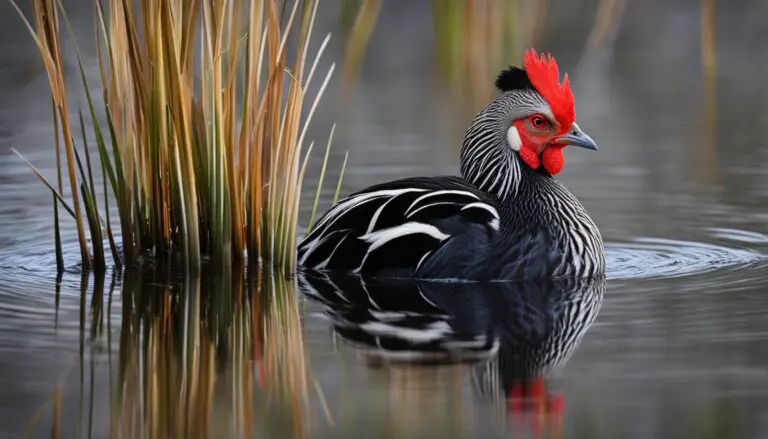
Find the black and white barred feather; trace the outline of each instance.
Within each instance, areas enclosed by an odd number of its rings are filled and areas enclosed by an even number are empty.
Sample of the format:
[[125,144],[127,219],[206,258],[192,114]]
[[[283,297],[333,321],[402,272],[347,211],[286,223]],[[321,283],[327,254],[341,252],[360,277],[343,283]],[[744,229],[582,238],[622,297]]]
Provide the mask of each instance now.
[[299,264],[303,267],[317,270],[350,272],[356,274],[384,274],[397,277],[417,276],[430,255],[454,237],[474,227],[488,234],[499,233],[500,219],[495,200],[457,177],[436,177],[432,178],[410,178],[374,186],[339,201],[319,220],[312,230],[301,242],[298,249]]

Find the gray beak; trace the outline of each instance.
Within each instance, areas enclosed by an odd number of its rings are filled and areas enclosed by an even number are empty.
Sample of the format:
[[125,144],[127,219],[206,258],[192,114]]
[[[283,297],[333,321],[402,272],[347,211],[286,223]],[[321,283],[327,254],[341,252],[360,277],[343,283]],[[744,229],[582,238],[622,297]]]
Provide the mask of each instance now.
[[598,148],[594,140],[582,131],[575,122],[567,134],[557,138],[557,143],[565,145],[571,145],[583,148],[597,151]]

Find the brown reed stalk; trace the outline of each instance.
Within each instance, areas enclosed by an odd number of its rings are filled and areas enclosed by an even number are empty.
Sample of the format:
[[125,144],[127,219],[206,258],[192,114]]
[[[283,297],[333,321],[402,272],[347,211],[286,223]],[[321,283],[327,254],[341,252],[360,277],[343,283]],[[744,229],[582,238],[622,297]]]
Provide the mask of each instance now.
[[[141,254],[172,262],[180,259],[189,273],[198,272],[204,254],[225,265],[248,258],[290,272],[296,269],[295,247],[298,233],[298,208],[304,175],[299,168],[307,153],[304,148],[307,129],[335,67],[327,69],[314,96],[307,93],[328,40],[327,36],[314,54],[309,49],[319,0],[141,0],[96,0],[98,62],[103,107],[91,96],[79,52],[78,63],[93,134],[104,179],[109,182],[119,215],[124,263],[133,264]],[[78,163],[73,124],[79,123],[68,108],[59,34],[60,13],[71,34],[61,0],[33,0],[35,28],[25,20],[42,56],[48,76],[55,110],[54,126],[61,131],[72,195],[71,212],[77,223],[83,267],[91,268],[91,249],[98,269],[104,269],[103,236],[108,238],[113,260],[120,265],[110,222],[101,217],[87,147],[78,182]],[[89,251],[80,205],[83,196],[92,246]],[[107,117],[105,126],[99,125],[99,115]],[[38,174],[56,195],[54,187]],[[279,12],[286,6],[286,20]],[[297,49],[288,51],[289,40]],[[62,195],[55,199],[66,206]]]

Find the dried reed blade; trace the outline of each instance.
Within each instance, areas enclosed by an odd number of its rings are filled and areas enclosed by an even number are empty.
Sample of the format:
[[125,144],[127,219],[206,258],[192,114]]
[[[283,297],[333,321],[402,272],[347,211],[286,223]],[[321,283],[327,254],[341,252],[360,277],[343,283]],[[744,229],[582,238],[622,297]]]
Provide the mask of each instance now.
[[51,0],[33,0],[33,7],[37,31],[33,28],[14,1],[9,0],[19,15],[32,36],[42,56],[56,110],[60,119],[65,152],[67,159],[67,168],[74,208],[73,208],[81,254],[81,258],[84,269],[90,269],[91,263],[80,208],[80,202],[75,172],[74,146],[72,140],[66,92],[63,75],[63,67],[59,51],[57,11]]
[[52,193],[74,220],[76,217],[75,212],[68,204],[61,195],[48,181],[36,167],[30,162],[17,150],[13,147],[9,148],[23,161],[27,164],[40,181],[47,186]]

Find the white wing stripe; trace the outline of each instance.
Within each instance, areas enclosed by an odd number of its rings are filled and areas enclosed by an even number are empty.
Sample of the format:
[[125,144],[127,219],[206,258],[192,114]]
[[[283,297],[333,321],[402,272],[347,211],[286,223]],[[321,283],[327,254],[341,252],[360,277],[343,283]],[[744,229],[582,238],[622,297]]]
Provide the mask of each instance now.
[[318,237],[314,239],[310,242],[308,244],[309,249],[305,253],[299,262],[301,265],[305,264],[307,259],[309,258],[316,248],[336,235],[332,232],[326,235]]
[[382,190],[358,195],[347,199],[335,205],[321,221],[314,227],[313,231],[306,236],[305,239],[299,247],[307,250],[301,262],[303,264],[316,247],[323,242],[323,235],[336,221],[355,208],[382,197],[391,196],[395,197],[404,193],[413,192],[422,192],[426,189],[412,188],[396,190]]
[[477,208],[485,210],[489,212],[495,219],[500,220],[498,212],[494,207],[482,202],[476,202],[474,203],[468,204],[461,209],[463,211],[468,209]]
[[345,235],[345,236],[341,238],[334,248],[330,255],[323,261],[315,267],[315,268],[320,270],[325,269],[332,258],[341,245],[346,239],[349,235]]
[[376,211],[372,217],[366,232],[366,234],[371,233],[375,227],[377,221],[380,215],[386,206],[392,201],[397,198],[398,195],[392,197],[380,206]]
[[413,216],[420,211],[427,208],[440,205],[445,205],[449,204],[454,205],[459,205],[463,204],[458,202],[452,201],[446,201],[444,202],[438,202],[430,204],[425,205],[416,209],[409,213],[406,217],[409,218]]
[[442,241],[451,236],[443,233],[436,227],[428,224],[416,222],[409,222],[404,224],[385,229],[361,236],[360,239],[371,244],[368,251],[368,253],[380,247],[390,241],[398,238],[412,234],[426,234],[438,240]]
[[451,190],[440,190],[438,191],[434,191],[421,196],[414,201],[409,207],[406,211],[406,215],[408,215],[410,211],[422,201],[427,198],[435,196],[445,195],[447,194],[462,195],[470,197],[475,200],[479,200],[479,197],[471,192],[467,191]]
[[427,189],[413,188],[405,188],[407,189],[387,190],[383,190],[367,193],[363,193],[349,198],[336,204],[326,217],[321,220],[315,227],[313,233],[328,225],[338,217],[343,216],[348,210],[352,209],[369,200],[376,198],[390,196],[396,196],[404,193],[413,192],[423,192]]
[[421,265],[425,260],[431,253],[431,251],[425,253],[420,259],[414,271],[416,273],[417,273]]
[[357,207],[361,206],[369,202],[374,201],[381,197],[377,196],[359,196],[346,201],[333,207],[333,208],[329,215],[316,225],[315,230],[316,231],[329,228],[333,223],[343,216]]
[[407,223],[381,230],[361,236],[360,239],[370,244],[370,245],[359,266],[352,273],[359,273],[365,264],[370,254],[378,248],[395,239],[405,236],[415,234],[426,234],[440,241],[447,239],[450,235],[442,233],[437,227],[427,224],[416,222]]
[[[473,221],[481,221],[491,228],[499,231],[500,215],[494,205],[484,201],[468,187],[466,191],[460,186],[455,189],[446,189],[438,190],[416,187],[376,190],[353,195],[336,203],[316,224],[312,231],[304,237],[298,247],[300,258],[299,264],[303,266],[311,259],[319,260],[312,268],[323,270],[335,259],[345,259],[346,252],[351,242],[343,237],[348,233],[348,237],[365,243],[368,247],[360,261],[344,261],[344,265],[353,273],[360,273],[369,257],[376,254],[376,250],[394,240],[415,235],[425,235],[436,241],[431,243],[425,242],[426,248],[412,249],[419,253],[409,255],[418,259],[415,270],[425,263],[434,247],[451,236],[432,224],[414,219],[416,214],[429,214],[432,208],[449,210],[452,215],[462,215],[465,211],[475,213]],[[351,225],[347,231],[341,224],[352,218],[359,219],[363,224]],[[394,219],[395,225],[388,228],[386,222],[391,224]],[[401,201],[391,204],[396,198]]]

